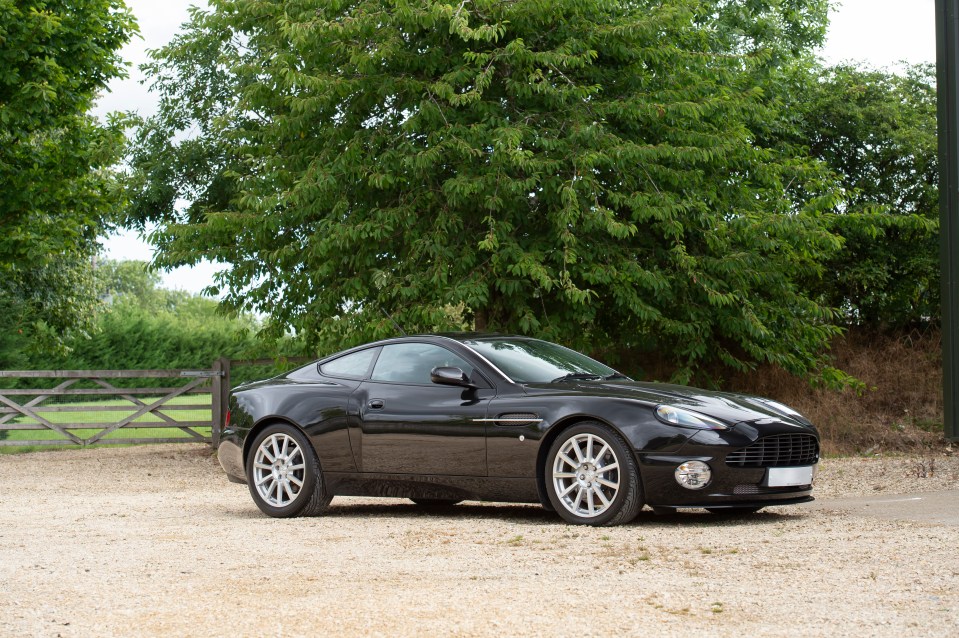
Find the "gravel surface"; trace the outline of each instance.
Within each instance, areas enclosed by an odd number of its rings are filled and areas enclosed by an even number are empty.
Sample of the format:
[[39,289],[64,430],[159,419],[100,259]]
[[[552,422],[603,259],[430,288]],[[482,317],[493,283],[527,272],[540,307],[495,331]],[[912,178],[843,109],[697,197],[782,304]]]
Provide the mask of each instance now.
[[[673,517],[658,517],[646,509],[633,524],[617,528],[572,527],[537,506],[467,503],[446,514],[428,514],[405,500],[336,498],[326,517],[275,521],[258,513],[245,487],[228,483],[207,447],[190,445],[0,455],[0,636],[288,636],[330,634],[348,636],[630,636],[634,635],[893,636],[959,636],[959,534],[956,527],[905,520],[882,520],[827,508],[776,507],[742,519],[723,519],[694,509]],[[824,460],[816,483],[818,499],[959,489],[959,459],[952,456]]]

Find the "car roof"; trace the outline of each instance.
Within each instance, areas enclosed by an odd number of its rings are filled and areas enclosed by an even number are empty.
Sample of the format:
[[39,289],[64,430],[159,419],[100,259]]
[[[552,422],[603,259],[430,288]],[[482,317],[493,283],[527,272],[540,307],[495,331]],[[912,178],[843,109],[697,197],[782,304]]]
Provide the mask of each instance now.
[[441,332],[439,333],[434,333],[415,335],[409,335],[412,337],[443,337],[462,342],[473,340],[496,338],[503,339],[527,339],[531,338],[521,335],[505,334],[493,332]]

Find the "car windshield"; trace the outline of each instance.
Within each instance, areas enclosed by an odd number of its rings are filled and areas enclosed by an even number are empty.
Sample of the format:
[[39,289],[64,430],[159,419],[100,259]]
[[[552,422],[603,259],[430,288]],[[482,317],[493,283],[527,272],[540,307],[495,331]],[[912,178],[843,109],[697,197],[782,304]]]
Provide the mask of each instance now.
[[544,383],[568,380],[594,380],[608,378],[626,378],[607,366],[577,352],[553,343],[532,339],[491,338],[465,341],[465,344],[487,359],[515,382],[520,383]]

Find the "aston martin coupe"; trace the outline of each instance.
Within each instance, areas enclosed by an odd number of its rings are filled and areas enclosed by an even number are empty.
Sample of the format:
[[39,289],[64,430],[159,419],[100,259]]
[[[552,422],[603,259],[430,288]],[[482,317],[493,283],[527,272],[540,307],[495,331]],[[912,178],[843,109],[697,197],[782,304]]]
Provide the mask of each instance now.
[[411,336],[380,341],[347,350],[274,378],[234,388],[227,422],[218,449],[218,459],[231,480],[247,484],[255,504],[267,515],[278,517],[321,514],[335,495],[402,497],[426,508],[441,509],[465,500],[538,503],[573,524],[614,525],[630,522],[645,505],[660,513],[682,508],[704,508],[712,512],[749,513],[766,506],[809,502],[819,454],[819,438],[815,427],[795,410],[769,399],[658,383],[636,382],[600,362],[557,344],[526,337],[468,333]]

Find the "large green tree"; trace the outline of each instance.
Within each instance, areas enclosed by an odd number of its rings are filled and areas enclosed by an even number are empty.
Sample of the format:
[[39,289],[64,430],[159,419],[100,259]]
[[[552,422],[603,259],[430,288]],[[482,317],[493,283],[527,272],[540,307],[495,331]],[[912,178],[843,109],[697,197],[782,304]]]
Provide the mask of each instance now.
[[794,143],[807,145],[811,154],[825,162],[837,175],[844,190],[844,204],[827,221],[844,240],[843,249],[824,264],[830,275],[810,282],[810,292],[829,306],[842,308],[845,321],[874,328],[903,328],[935,320],[940,316],[938,230],[938,178],[935,68],[931,65],[908,66],[897,73],[851,65],[814,67],[802,75],[796,90]]
[[121,0],[0,0],[0,302],[5,310],[0,317],[0,367],[16,361],[15,353],[31,345],[51,349],[61,348],[72,335],[89,331],[96,305],[90,260],[97,250],[97,239],[118,211],[123,191],[117,187],[112,168],[122,156],[123,134],[118,119],[104,124],[87,115],[98,93],[112,79],[125,73],[118,51],[136,30],[133,19]]
[[133,158],[131,223],[157,222],[158,266],[174,266],[208,258],[226,265],[219,278],[228,304],[268,313],[275,331],[294,330],[320,349],[393,333],[384,309],[409,331],[468,326],[541,335],[577,345],[656,348],[673,358],[679,379],[688,379],[703,362],[718,361],[738,368],[769,360],[799,374],[812,372],[835,329],[833,310],[806,297],[796,282],[820,276],[820,263],[839,246],[821,218],[837,201],[822,166],[785,144],[765,146],[762,141],[783,117],[778,70],[822,36],[826,3],[818,0],[781,2],[668,0],[625,2],[599,0],[329,1],[282,1],[213,1],[209,11],[195,11],[185,32],[156,55],[150,70],[161,98],[160,115],[143,123]]

